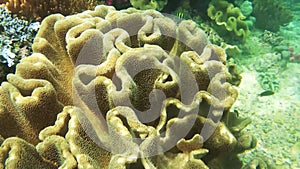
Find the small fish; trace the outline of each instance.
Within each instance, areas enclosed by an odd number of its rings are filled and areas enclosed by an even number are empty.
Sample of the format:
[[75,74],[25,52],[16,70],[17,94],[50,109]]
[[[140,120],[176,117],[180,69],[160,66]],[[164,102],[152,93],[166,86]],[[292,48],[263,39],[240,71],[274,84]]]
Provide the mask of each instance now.
[[183,19],[185,15],[184,14],[183,12],[178,12],[177,15],[180,19]]
[[269,96],[274,94],[274,91],[269,90],[265,90],[267,91],[264,91],[257,96],[263,97],[264,96]]

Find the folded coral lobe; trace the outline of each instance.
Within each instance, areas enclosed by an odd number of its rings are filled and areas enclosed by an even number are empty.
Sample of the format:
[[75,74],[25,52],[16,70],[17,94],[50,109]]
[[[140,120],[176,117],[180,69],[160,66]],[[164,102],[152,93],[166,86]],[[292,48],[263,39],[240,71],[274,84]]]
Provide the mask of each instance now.
[[[86,11],[82,13],[65,17],[59,14],[52,15],[44,19],[33,46],[35,54],[21,61],[14,75],[9,75],[8,82],[3,83],[0,89],[1,98],[0,103],[0,135],[6,140],[15,135],[36,146],[35,150],[39,156],[57,167],[100,168],[172,168],[178,164],[181,168],[206,168],[219,165],[226,165],[226,158],[237,159],[236,147],[238,140],[231,132],[223,121],[225,116],[237,97],[237,93],[232,84],[226,81],[232,78],[225,65],[226,55],[223,49],[210,43],[201,29],[192,21],[182,21],[178,23],[156,11],[150,10],[141,11],[133,8],[119,11],[107,6],[97,6],[94,11]],[[0,156],[1,161],[7,161],[8,157]],[[24,147],[28,145],[19,144]]]

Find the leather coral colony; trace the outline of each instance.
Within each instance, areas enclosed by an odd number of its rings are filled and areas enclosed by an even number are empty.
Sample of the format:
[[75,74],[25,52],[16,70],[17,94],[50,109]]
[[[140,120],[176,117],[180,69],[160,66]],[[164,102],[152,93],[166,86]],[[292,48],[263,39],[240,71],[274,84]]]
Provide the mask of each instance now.
[[8,82],[1,83],[0,92],[0,162],[0,167],[17,168],[143,168],[216,168],[229,166],[238,168],[242,165],[236,155],[255,146],[255,140],[239,131],[247,125],[247,120],[240,119],[228,111],[238,95],[232,84],[225,81],[232,78],[225,65],[226,57],[223,49],[210,43],[202,30],[198,29],[195,23],[189,20],[177,23],[154,10],[140,11],[132,8],[117,12],[113,7],[97,6],[94,11],[86,11],[82,13],[65,17],[59,14],[52,15],[44,19],[33,45],[34,54],[22,60],[15,73],[8,76]]

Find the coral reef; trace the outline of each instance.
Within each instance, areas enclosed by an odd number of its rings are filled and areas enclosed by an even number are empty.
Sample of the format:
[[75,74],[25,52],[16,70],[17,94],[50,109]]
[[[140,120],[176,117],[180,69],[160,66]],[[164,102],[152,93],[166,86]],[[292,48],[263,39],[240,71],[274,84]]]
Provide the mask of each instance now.
[[127,8],[132,5],[130,4],[129,0],[106,0],[105,4],[114,6],[116,9],[120,9]]
[[5,4],[8,10],[15,14],[17,14],[28,19],[33,20],[40,20],[49,15],[55,13],[60,13],[64,15],[67,15],[81,12],[88,9],[92,9],[97,5],[98,1],[96,0],[62,0],[64,1],[58,0],[51,0],[47,1],[39,0],[8,0]]
[[279,53],[267,53],[261,58],[257,59],[254,66],[255,69],[258,73],[258,80],[262,88],[267,91],[277,92],[280,88],[278,77],[284,71],[286,67],[288,62],[288,58],[283,58],[281,54]]
[[256,18],[255,26],[259,28],[264,30],[268,30],[273,32],[277,32],[281,26],[288,23],[292,21],[292,16],[290,12],[285,6],[283,3],[273,0],[263,0],[265,1],[257,0],[253,0],[253,6],[254,6],[253,10],[253,14]]
[[231,35],[234,37],[238,37],[240,39],[244,40],[248,37],[250,32],[249,31],[247,23],[245,22],[245,18],[246,18],[242,13],[240,9],[236,7],[232,4],[224,0],[219,1],[215,0],[214,0],[210,2],[209,7],[207,10],[207,13],[210,18],[215,21],[215,22],[218,26],[215,27],[216,31],[223,37],[227,37],[227,39]]
[[[291,52],[290,43],[286,42],[284,37],[278,33],[271,32],[266,30],[263,32],[257,30],[252,32],[253,36],[247,40],[247,42],[241,47],[242,53],[237,55],[234,59],[239,60],[240,64],[244,65],[249,69],[257,72],[257,80],[263,90],[260,96],[265,95],[273,94],[279,92],[280,88],[279,78],[286,69],[289,62],[293,62],[292,58],[294,54]],[[261,46],[260,50],[257,50],[257,46]],[[252,56],[245,59],[245,55]]]
[[197,23],[198,27],[204,31],[207,36],[208,39],[211,43],[221,47],[225,50],[226,53],[228,58],[230,58],[238,54],[241,52],[238,46],[236,45],[228,44],[231,42],[226,41],[217,33],[213,27],[214,27],[210,22],[203,19],[199,14],[201,14],[200,11],[191,8],[190,4],[186,4],[187,2],[186,0],[185,3],[181,3],[180,7],[179,7],[174,11],[171,13],[179,18],[173,18],[176,20],[181,20],[183,19],[188,20],[192,20]]
[[284,39],[284,37],[280,36],[280,34],[279,33],[275,33],[267,30],[265,30],[261,35],[260,37],[262,41],[268,43],[274,47],[281,45],[281,44]]
[[243,15],[247,17],[248,17],[253,11],[252,3],[251,2],[246,0],[247,1],[245,1],[240,5],[240,9]]
[[[209,24],[205,23],[200,23],[199,26],[202,30],[206,33],[207,37],[211,43],[215,44],[223,48],[226,52],[228,58],[231,58],[235,56],[236,55],[240,54],[241,52],[238,46],[237,45],[233,45],[226,43],[224,39],[221,37],[219,35]],[[194,18],[193,19],[194,21]]]
[[282,55],[285,56],[286,56],[290,59],[288,60],[292,62],[300,63],[300,53],[296,53],[294,50],[294,48],[290,48],[289,47],[288,52],[284,51],[282,51]]
[[238,95],[231,81],[236,81],[236,77],[228,72],[226,65],[226,55],[223,49],[209,42],[204,32],[192,21],[184,21],[177,23],[154,10],[139,11],[133,8],[120,11],[108,6],[97,6],[94,11],[88,11],[75,15],[65,17],[60,14],[51,15],[44,19],[32,46],[34,53],[29,57],[22,59],[17,66],[15,74],[8,75],[8,82],[3,82],[0,88],[0,141],[3,142],[0,148],[0,165],[12,166],[14,168],[84,168],[179,168],[241,168],[242,164],[236,155],[256,146],[256,139],[240,131],[250,122],[228,111]]
[[168,2],[168,0],[130,0],[131,5],[136,8],[139,9],[145,10],[148,9],[154,9],[160,11],[161,11]]
[[33,40],[36,34],[39,27],[39,22],[30,23],[27,21],[18,18],[14,15],[9,14],[6,8],[0,7],[0,27],[1,31],[0,36],[1,43],[0,44],[1,53],[0,58],[0,83],[6,79],[6,74],[14,72],[16,64],[23,58],[29,56],[32,52],[31,45],[32,47]]
[[257,157],[259,158],[257,158],[253,160],[248,164],[241,169],[253,169],[262,168],[275,169],[276,167],[270,160],[263,158]]

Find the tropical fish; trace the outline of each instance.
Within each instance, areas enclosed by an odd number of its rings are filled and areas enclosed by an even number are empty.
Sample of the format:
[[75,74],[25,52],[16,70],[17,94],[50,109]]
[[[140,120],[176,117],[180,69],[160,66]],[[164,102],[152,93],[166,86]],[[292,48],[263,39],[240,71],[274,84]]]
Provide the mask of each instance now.
[[260,97],[273,95],[275,92],[271,90],[266,90],[264,91],[257,96],[261,96]]

